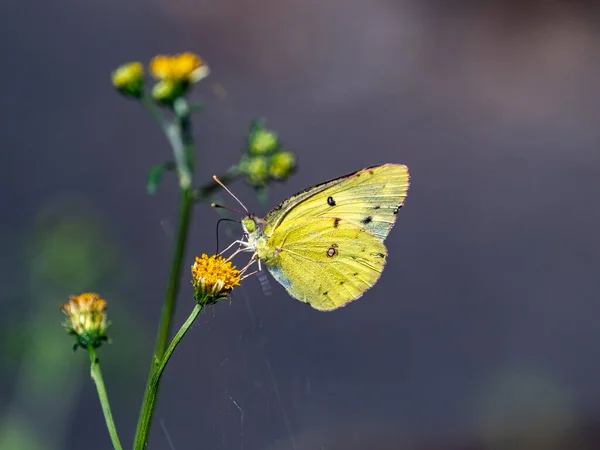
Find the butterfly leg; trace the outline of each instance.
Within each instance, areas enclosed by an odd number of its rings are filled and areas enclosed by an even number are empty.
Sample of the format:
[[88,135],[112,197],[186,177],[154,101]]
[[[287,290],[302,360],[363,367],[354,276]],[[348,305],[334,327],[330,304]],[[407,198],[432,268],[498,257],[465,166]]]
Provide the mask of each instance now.
[[219,256],[224,254],[227,251],[233,247],[234,245],[239,244],[239,247],[243,246],[241,245],[246,245],[247,247],[248,243],[246,241],[240,240],[236,240],[225,249],[219,253]]
[[249,248],[251,252],[253,250],[252,249],[249,243],[244,241],[239,240],[234,242],[235,243],[239,243],[240,245],[237,250],[228,257],[226,261],[228,262],[233,259],[236,255],[240,253],[249,251]]
[[[240,272],[243,276],[242,280],[243,279],[255,274],[261,270],[260,267],[260,260],[257,256],[255,252],[252,256],[252,257],[248,263]],[[258,262],[259,266],[259,270],[250,273],[245,275],[243,275],[255,262]]]

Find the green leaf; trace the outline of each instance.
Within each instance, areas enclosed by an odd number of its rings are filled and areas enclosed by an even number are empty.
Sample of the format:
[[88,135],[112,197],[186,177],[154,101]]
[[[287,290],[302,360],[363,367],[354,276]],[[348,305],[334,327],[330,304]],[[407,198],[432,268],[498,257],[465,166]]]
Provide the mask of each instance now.
[[149,172],[147,186],[147,190],[150,195],[154,195],[157,191],[162,178],[163,173],[166,171],[175,171],[176,167],[175,163],[171,161],[168,161],[162,164],[154,166]]

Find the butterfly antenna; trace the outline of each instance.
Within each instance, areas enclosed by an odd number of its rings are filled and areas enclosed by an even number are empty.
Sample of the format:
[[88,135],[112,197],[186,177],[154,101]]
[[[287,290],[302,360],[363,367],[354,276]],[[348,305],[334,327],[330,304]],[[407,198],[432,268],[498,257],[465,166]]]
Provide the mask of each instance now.
[[218,220],[216,228],[216,235],[217,249],[215,253],[216,254],[220,253],[219,252],[219,226],[222,221],[227,221],[239,223],[239,221],[227,218],[222,218]]
[[243,208],[245,211],[245,212],[249,214],[249,212],[247,208],[245,206],[229,189],[220,181],[216,175],[213,175],[213,178],[215,182],[216,182],[228,192]]
[[[211,205],[210,206],[214,208],[218,208],[227,210],[241,214],[244,214],[244,211],[243,211],[229,207],[215,203],[211,203]],[[247,211],[246,212],[247,214]]]

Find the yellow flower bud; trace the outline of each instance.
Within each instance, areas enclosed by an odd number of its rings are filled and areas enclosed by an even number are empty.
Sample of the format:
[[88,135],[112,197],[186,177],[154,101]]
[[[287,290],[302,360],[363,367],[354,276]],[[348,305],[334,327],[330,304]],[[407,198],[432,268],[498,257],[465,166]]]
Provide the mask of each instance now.
[[269,173],[272,178],[280,180],[285,180],[291,175],[294,170],[296,166],[296,158],[293,152],[286,151],[275,154],[271,159],[269,169]]
[[243,165],[243,169],[246,175],[247,182],[251,185],[256,186],[261,186],[266,184],[268,180],[269,174],[269,167],[267,158],[259,156],[248,159]]
[[195,263],[191,266],[192,278],[192,284],[194,288],[194,294],[196,301],[208,304],[213,303],[228,296],[232,289],[240,284],[241,278],[241,272],[235,268],[231,262],[227,262],[223,257],[216,255],[209,257],[205,254],[200,257],[195,257]]
[[110,324],[107,320],[106,311],[106,302],[98,294],[90,293],[84,293],[78,296],[71,296],[69,302],[61,306],[60,308],[67,317],[62,325],[67,329],[69,333],[75,336],[77,340],[75,347],[80,346],[86,349],[90,344],[95,348],[100,346],[102,342],[107,341],[106,330]]
[[142,95],[144,84],[144,72],[142,64],[138,62],[133,62],[131,63],[125,64],[116,69],[112,74],[112,81],[115,88],[124,95],[138,98]]
[[152,90],[152,96],[154,100],[158,102],[169,106],[173,104],[176,99],[180,97],[184,94],[184,87],[180,83],[167,79],[162,80],[155,84]]

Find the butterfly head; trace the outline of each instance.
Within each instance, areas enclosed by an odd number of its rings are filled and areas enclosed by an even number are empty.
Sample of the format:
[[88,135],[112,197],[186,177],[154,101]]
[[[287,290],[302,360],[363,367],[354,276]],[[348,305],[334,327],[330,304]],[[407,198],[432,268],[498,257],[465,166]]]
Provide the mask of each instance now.
[[247,238],[249,243],[252,244],[259,237],[263,234],[264,226],[264,219],[259,218],[252,214],[250,214],[242,218],[241,222],[244,232],[244,234]]

